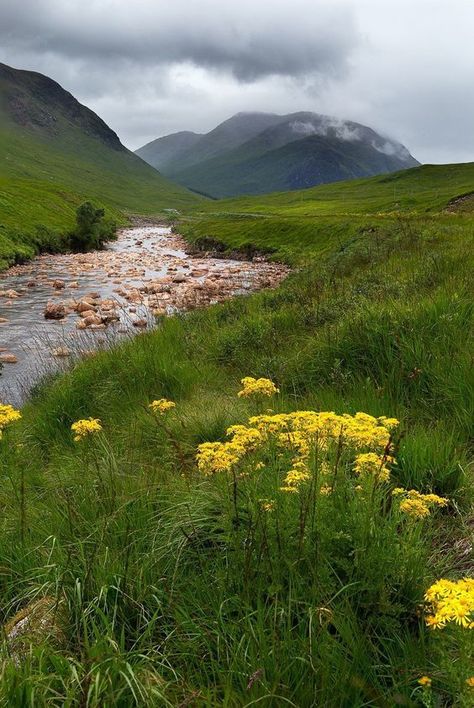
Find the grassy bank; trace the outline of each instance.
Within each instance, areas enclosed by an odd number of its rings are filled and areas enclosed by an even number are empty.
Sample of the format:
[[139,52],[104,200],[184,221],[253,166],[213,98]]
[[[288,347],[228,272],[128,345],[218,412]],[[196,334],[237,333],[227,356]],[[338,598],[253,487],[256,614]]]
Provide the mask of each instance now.
[[[426,218],[362,213],[348,218],[345,199],[324,216],[275,214],[266,201],[267,214],[256,217],[234,214],[259,211],[245,201],[220,214],[193,216],[181,226],[191,240],[218,238],[229,246],[268,249],[301,267],[280,288],[164,321],[159,328],[109,352],[97,353],[66,375],[43,386],[0,442],[3,511],[0,543],[3,620],[38,600],[54,609],[50,632],[37,632],[33,645],[9,644],[20,661],[3,663],[0,696],[11,705],[329,706],[472,705],[472,631],[451,621],[442,629],[428,629],[424,593],[440,576],[456,579],[472,574],[472,422],[473,418],[472,315],[472,220],[468,214],[442,215],[429,196]],[[397,417],[389,448],[339,435],[306,438],[310,451],[290,492],[287,480],[299,448],[287,436],[251,446],[247,439],[234,465],[216,474],[196,465],[197,446],[208,441],[225,442],[226,429],[270,408],[276,413],[306,410]],[[268,376],[281,391],[267,401],[237,396],[240,378]],[[430,507],[429,515],[404,513],[397,487],[447,499]],[[90,416],[100,419],[102,430],[74,443],[70,424]],[[373,449],[382,463],[377,471],[357,471],[357,456]],[[153,399],[170,398],[177,406],[162,416],[146,407]]]

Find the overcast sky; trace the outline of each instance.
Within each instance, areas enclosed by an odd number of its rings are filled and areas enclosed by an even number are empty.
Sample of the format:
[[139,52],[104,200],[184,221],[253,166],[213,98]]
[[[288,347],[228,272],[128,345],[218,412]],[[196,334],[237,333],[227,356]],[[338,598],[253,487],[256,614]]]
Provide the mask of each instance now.
[[400,141],[422,162],[474,161],[474,0],[207,0],[0,0],[0,60],[15,67],[36,70],[51,76],[104,119],[116,131],[127,146],[134,149],[156,137],[183,129],[205,132],[237,111],[259,110],[281,113],[308,110],[362,122]]

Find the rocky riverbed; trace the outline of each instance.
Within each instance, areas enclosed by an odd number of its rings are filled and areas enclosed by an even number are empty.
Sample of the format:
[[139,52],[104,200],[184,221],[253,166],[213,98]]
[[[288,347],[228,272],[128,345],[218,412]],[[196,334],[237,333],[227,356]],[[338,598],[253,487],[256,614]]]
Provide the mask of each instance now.
[[185,241],[167,227],[140,226],[120,231],[118,238],[103,250],[85,254],[43,255],[24,265],[14,267],[0,275],[0,362],[4,363],[0,376],[0,400],[20,404],[43,375],[68,366],[72,359],[87,355],[98,348],[108,346],[118,339],[154,326],[163,316],[223,301],[236,295],[277,286],[288,273],[287,267],[257,258],[251,261],[234,260],[189,253]]

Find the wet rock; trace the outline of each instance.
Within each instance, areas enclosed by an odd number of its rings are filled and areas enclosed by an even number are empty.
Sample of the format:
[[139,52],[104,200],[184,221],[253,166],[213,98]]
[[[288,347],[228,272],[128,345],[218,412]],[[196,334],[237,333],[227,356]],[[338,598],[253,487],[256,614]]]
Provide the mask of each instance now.
[[18,362],[18,361],[17,357],[13,354],[8,352],[4,353],[0,353],[0,362],[3,363],[10,364],[14,364]]
[[96,315],[96,311],[92,309],[87,309],[89,310],[84,310],[79,313],[82,318],[86,318],[95,316]]
[[60,320],[66,318],[66,309],[63,303],[54,303],[50,301],[47,304],[44,311],[44,315],[45,319]]
[[67,357],[71,355],[71,351],[66,347],[59,347],[52,350],[52,355],[55,357]]
[[13,289],[7,289],[9,290],[0,291],[0,297],[6,297],[4,298],[14,299],[20,297],[20,293]]
[[94,310],[96,306],[92,303],[88,301],[84,300],[82,300],[76,305],[75,309],[77,313],[81,314],[84,312],[90,311],[94,311]]
[[107,311],[101,315],[103,323],[107,324],[110,323],[119,321],[120,319],[119,315],[115,312],[111,311]]
[[52,283],[53,288],[60,290],[65,288],[65,282],[61,280],[54,280]]
[[4,625],[2,632],[7,644],[9,657],[14,663],[18,664],[28,656],[30,648],[46,642],[58,649],[65,648],[67,644],[67,637],[66,630],[68,622],[66,607],[64,601],[51,596],[46,596],[32,602],[20,611]]
[[84,317],[83,321],[87,327],[95,326],[104,324],[102,322],[102,318],[94,313],[93,314],[88,316]]
[[146,319],[142,318],[137,320],[136,320],[132,323],[134,327],[139,328],[146,328],[148,325],[148,323]]

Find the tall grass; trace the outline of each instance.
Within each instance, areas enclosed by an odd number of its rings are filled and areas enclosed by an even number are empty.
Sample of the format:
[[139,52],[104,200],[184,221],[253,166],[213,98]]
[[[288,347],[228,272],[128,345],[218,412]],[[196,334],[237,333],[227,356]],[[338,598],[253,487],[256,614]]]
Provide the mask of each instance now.
[[[456,221],[440,228],[418,222],[409,232],[397,222],[336,247],[323,259],[316,244],[313,259],[277,289],[164,321],[158,330],[92,357],[38,391],[19,424],[6,431],[0,444],[2,523],[0,541],[2,608],[4,621],[37,598],[51,597],[63,604],[64,641],[42,637],[22,652],[21,659],[3,661],[0,694],[5,704],[32,706],[243,706],[317,706],[470,705],[470,650],[459,627],[429,632],[420,609],[425,589],[439,576],[457,577],[472,572],[469,529],[472,494],[472,313],[470,232]],[[304,497],[277,491],[289,460],[276,454],[250,458],[234,497],[232,475],[204,476],[196,470],[195,449],[205,441],[224,441],[228,426],[247,421],[256,406],[235,395],[243,375],[268,376],[282,391],[270,405],[276,411],[315,410],[395,416],[402,422],[390,485],[354,492],[355,481],[348,457],[333,494]],[[399,515],[390,492],[394,485],[447,496],[450,506],[410,524]],[[72,441],[71,423],[88,415],[102,419],[103,433],[79,444]],[[146,404],[162,396],[177,401],[176,410],[157,425]],[[275,500],[275,508],[265,513],[259,500]],[[302,524],[302,498],[313,520]],[[433,680],[429,690],[417,683],[424,674]],[[265,472],[254,473],[257,461],[265,462]]]

